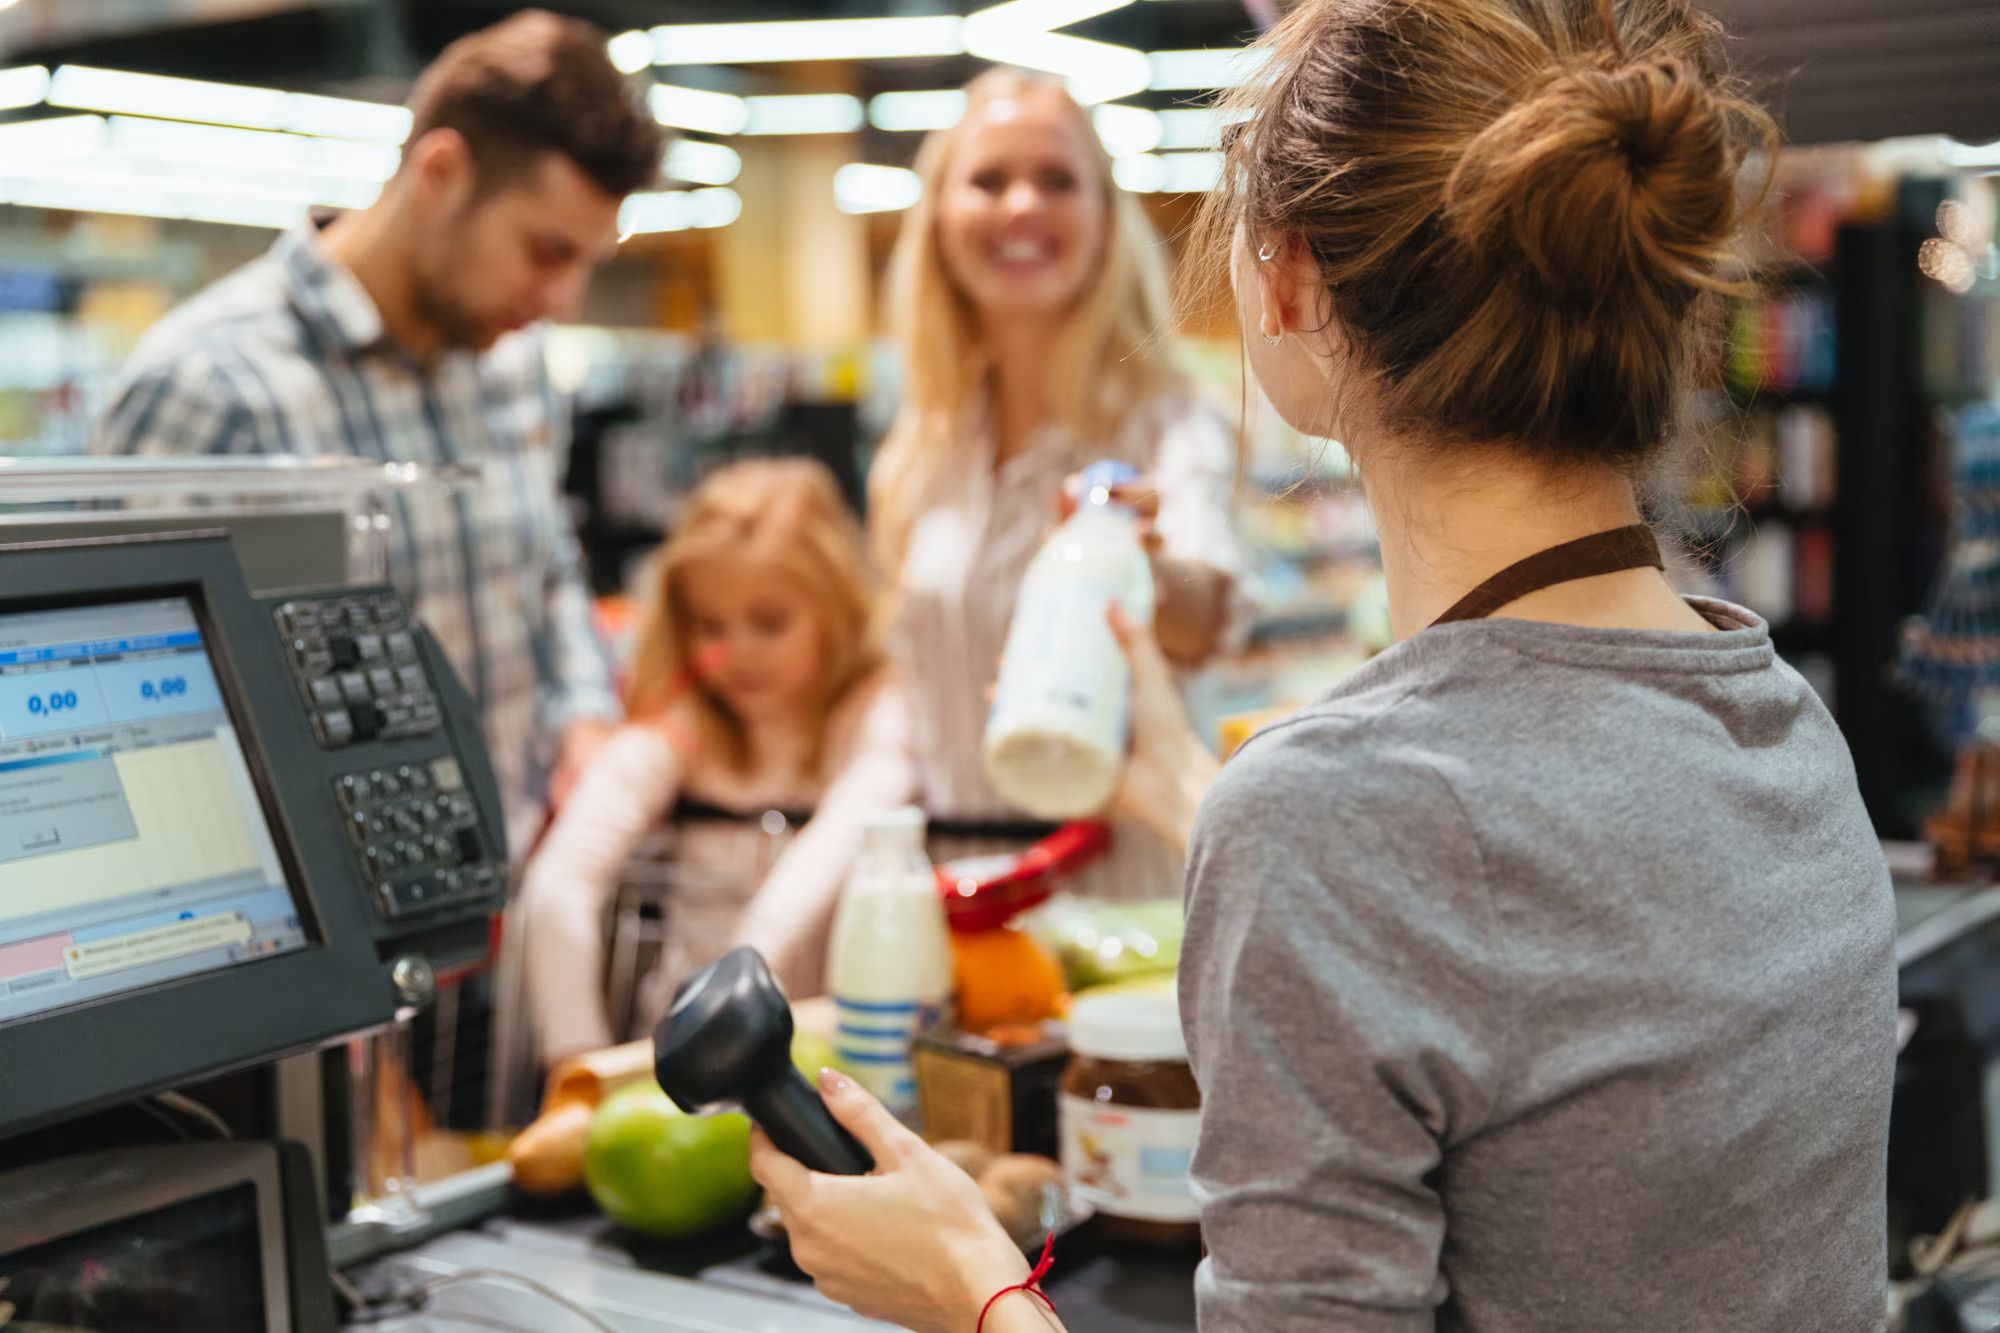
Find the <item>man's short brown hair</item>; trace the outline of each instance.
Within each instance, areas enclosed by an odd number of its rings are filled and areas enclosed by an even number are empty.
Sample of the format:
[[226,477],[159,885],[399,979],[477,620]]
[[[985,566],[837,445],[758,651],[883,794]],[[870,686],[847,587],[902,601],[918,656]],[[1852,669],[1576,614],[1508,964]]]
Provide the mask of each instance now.
[[433,129],[452,129],[465,138],[487,188],[510,176],[546,150],[561,153],[607,193],[621,197],[655,182],[661,167],[664,137],[634,85],[612,65],[603,32],[589,23],[529,9],[450,44],[420,77],[411,97],[411,144]]

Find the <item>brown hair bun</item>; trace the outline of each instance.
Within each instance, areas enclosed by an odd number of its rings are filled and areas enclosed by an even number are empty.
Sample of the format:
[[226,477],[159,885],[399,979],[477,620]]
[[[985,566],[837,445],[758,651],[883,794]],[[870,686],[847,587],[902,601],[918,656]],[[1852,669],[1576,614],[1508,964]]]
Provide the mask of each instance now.
[[1663,58],[1614,69],[1585,68],[1563,74],[1494,120],[1469,142],[1445,189],[1445,207],[1455,234],[1483,255],[1509,250],[1526,260],[1553,292],[1591,298],[1633,280],[1691,290],[1709,285],[1730,238],[1735,216],[1733,127],[1727,105],[1703,78],[1678,59]]
[[1666,442],[1688,383],[1718,352],[1728,245],[1740,216],[1738,172],[1752,153],[1775,146],[1775,128],[1722,67],[1719,23],[1680,0],[1305,0],[1262,41],[1262,69],[1222,103],[1235,120],[1220,185],[1205,201],[1193,247],[1218,281],[1195,291],[1223,289],[1238,228],[1259,243],[1294,237],[1315,262],[1346,359],[1329,390],[1366,385],[1365,421],[1385,435],[1440,448],[1501,446],[1559,464],[1642,468]]

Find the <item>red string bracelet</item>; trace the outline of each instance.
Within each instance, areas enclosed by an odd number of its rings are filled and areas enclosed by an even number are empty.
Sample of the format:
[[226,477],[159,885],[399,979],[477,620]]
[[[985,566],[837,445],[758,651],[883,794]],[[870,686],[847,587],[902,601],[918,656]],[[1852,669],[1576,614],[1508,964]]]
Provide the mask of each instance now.
[[1038,1299],[1054,1314],[1055,1310],[1053,1300],[1039,1288],[1039,1284],[1053,1267],[1053,1247],[1055,1236],[1053,1229],[1048,1235],[1041,1255],[1037,1263],[1023,1282],[1002,1288],[989,1299],[981,1310],[974,1333],[983,1333],[986,1320],[993,1306],[1006,1296],[1017,1291],[1024,1292]]

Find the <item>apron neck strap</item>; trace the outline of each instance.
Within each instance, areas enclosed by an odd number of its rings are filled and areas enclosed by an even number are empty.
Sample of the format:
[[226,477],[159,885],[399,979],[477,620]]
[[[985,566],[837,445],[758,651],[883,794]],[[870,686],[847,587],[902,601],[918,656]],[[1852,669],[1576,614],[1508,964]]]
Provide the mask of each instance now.
[[1432,623],[1436,625],[1487,618],[1500,609],[1532,593],[1565,583],[1641,567],[1665,568],[1659,546],[1649,526],[1641,523],[1580,538],[1533,554],[1493,575],[1468,593]]

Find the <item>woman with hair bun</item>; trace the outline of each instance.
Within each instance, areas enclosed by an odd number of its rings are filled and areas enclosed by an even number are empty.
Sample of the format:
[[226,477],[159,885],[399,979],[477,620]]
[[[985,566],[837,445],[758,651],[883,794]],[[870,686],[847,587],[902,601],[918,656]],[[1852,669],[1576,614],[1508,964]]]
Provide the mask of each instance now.
[[[1775,655],[1767,625],[1742,607],[1675,594],[1640,510],[1639,482],[1673,437],[1675,408],[1711,360],[1746,162],[1773,147],[1772,125],[1720,72],[1717,25],[1679,0],[1308,0],[1272,32],[1195,248],[1229,276],[1256,377],[1292,425],[1347,444],[1378,522],[1397,643],[1320,701],[1251,740],[1219,773],[1179,718],[1158,653],[1127,634],[1138,684],[1128,785],[1164,837],[1192,830],[1181,1009],[1204,1106],[1192,1177],[1208,1252],[1196,1280],[1201,1323],[1212,1330],[1875,1331],[1885,1315],[1885,1163],[1896,1006],[1891,889],[1840,735],[1814,692]],[[827,1080],[829,1106],[874,1150],[879,1172],[854,1181],[815,1176],[760,1142],[754,1167],[785,1214],[796,1257],[830,1295],[918,1329],[1047,1330],[1058,1323],[1023,1282],[1024,1262],[945,1165],[850,1086]]]

